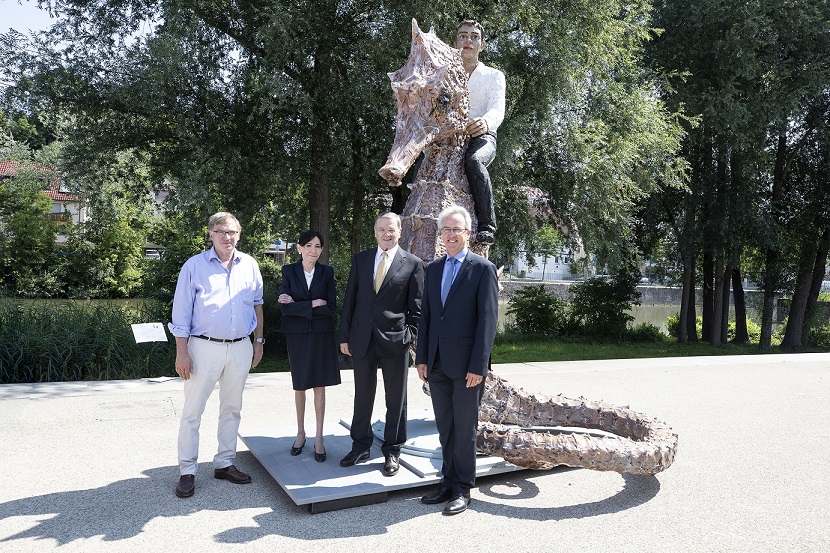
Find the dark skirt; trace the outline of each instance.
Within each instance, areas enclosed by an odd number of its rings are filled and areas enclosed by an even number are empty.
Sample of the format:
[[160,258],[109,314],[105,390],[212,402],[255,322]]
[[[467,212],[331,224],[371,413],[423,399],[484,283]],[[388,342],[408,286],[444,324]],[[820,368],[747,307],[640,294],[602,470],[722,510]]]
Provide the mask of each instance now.
[[290,367],[294,390],[301,391],[316,387],[323,387],[341,384],[339,368],[338,349],[334,331],[329,332],[287,333],[286,337]]

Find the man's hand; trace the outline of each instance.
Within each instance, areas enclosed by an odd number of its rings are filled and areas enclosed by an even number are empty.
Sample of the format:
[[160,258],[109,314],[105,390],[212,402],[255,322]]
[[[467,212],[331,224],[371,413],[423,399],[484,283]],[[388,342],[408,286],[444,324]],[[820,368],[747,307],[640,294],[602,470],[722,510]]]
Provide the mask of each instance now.
[[253,342],[253,357],[252,361],[251,368],[255,368],[261,360],[263,356],[264,347],[263,343],[259,342]]
[[323,299],[314,299],[316,300],[312,300],[312,306],[313,308],[317,307],[321,307],[327,305],[327,301]]
[[192,373],[192,361],[188,353],[179,351],[176,356],[175,367],[177,374],[184,380],[188,380]]
[[465,126],[464,132],[472,137],[476,137],[480,136],[484,134],[488,131],[488,124],[483,118],[479,117],[472,120]]
[[427,382],[427,364],[417,364],[417,371],[419,376],[423,382]]
[[340,344],[340,350],[344,355],[351,356],[350,348],[348,343],[346,342]]
[[278,302],[282,304],[286,304],[291,303],[294,301],[292,297],[288,294],[281,294],[278,298]]
[[476,374],[468,372],[466,376],[466,387],[469,388],[474,387],[478,385],[482,382],[483,378],[481,375]]

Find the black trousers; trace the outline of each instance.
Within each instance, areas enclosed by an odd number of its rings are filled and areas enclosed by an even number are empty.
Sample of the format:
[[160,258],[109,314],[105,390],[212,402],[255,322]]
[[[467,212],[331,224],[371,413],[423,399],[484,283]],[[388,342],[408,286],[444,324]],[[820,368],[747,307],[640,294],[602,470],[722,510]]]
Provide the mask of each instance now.
[[384,442],[382,448],[384,455],[391,453],[399,453],[402,444],[406,442],[407,404],[407,383],[409,359],[409,347],[403,354],[390,358],[379,357],[372,337],[366,354],[362,359],[353,359],[355,386],[355,394],[353,418],[350,432],[353,450],[362,452],[370,449],[373,442],[373,435],[371,427],[371,421],[377,386],[377,368],[382,370],[385,395],[386,411]]
[[496,232],[496,220],[494,207],[492,183],[487,169],[494,159],[496,154],[497,141],[494,133],[489,133],[470,139],[465,156],[464,167],[474,201],[475,212],[478,222],[478,231]]
[[475,484],[476,462],[476,439],[479,401],[483,388],[483,383],[471,388],[466,388],[466,372],[464,378],[454,378],[447,375],[442,369],[440,359],[436,359],[428,375],[431,397],[442,450],[442,487],[450,489],[455,493],[468,493]]

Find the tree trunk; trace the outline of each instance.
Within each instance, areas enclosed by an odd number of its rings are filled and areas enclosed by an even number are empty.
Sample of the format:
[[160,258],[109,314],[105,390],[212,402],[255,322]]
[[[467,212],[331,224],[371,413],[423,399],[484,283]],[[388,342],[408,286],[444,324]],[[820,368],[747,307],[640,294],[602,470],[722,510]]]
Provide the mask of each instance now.
[[730,299],[730,286],[732,270],[732,265],[727,264],[722,273],[722,305],[721,328],[721,344],[727,343],[728,339],[728,330]]
[[352,161],[351,165],[352,187],[352,216],[349,233],[350,237],[350,244],[352,256],[363,249],[361,241],[361,233],[364,214],[365,196],[365,189],[363,183],[364,176],[363,165],[361,161],[363,154],[363,136],[356,121],[351,125],[351,141]]
[[737,267],[732,270],[732,286],[734,291],[735,319],[736,324],[735,333],[732,343],[737,344],[744,344],[748,342],[748,336],[746,310],[745,297],[740,268]]
[[694,258],[692,255],[691,258],[684,261],[684,269],[681,296],[681,304],[678,327],[678,343],[684,344],[688,342],[688,326],[689,308],[690,304],[689,299],[689,290],[693,290],[694,284]]
[[812,282],[812,275],[817,255],[818,245],[818,229],[813,226],[807,230],[804,239],[794,292],[790,303],[789,314],[784,337],[780,348],[794,350],[802,347],[802,334],[805,318],[805,311]]
[[[771,346],[771,342],[775,296],[781,286],[781,277],[780,256],[776,245],[766,247],[764,274],[764,291],[762,315],[761,332],[759,347],[762,350],[768,350]],[[771,200],[772,223],[775,231],[780,230],[782,225],[781,220],[784,179],[787,172],[788,162],[787,129],[785,125],[779,131],[776,152]]]
[[711,322],[709,326],[710,332],[710,344],[714,347],[720,347],[722,343],[723,305],[724,275],[724,264],[722,255],[718,254],[715,264],[713,278],[712,303]]
[[692,256],[690,263],[691,267],[690,272],[690,282],[688,290],[688,296],[687,300],[688,306],[687,319],[687,323],[686,327],[687,331],[687,341],[693,343],[697,343],[699,339],[697,331],[696,320],[696,285],[695,271],[696,263],[696,257]]
[[[329,132],[330,124],[327,106],[330,101],[329,94],[331,78],[331,53],[322,49],[315,58],[314,77],[315,84],[312,89],[311,98],[312,119],[311,140],[311,150],[308,189],[308,204],[310,229],[320,232],[324,238],[326,245],[330,245],[330,194],[329,181],[331,177],[331,168],[326,162],[332,152],[332,140]],[[329,248],[324,248],[319,260],[328,264]]]
[[826,227],[823,232],[820,239],[815,263],[813,270],[812,282],[805,310],[805,319],[803,333],[806,333],[816,308],[817,302],[821,289],[821,285],[824,279],[827,260],[830,253],[830,227]]
[[714,291],[713,285],[714,277],[714,262],[711,252],[705,251],[703,257],[702,274],[702,311],[703,315],[702,330],[702,340],[712,342],[713,327]]

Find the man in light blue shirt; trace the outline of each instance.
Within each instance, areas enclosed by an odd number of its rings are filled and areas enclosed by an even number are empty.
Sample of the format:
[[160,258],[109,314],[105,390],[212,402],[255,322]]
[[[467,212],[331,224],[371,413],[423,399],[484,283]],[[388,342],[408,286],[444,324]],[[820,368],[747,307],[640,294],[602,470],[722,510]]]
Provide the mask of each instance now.
[[[249,370],[261,361],[263,350],[263,283],[258,264],[252,257],[235,249],[241,234],[241,225],[231,213],[219,212],[210,217],[208,226],[213,248],[189,258],[181,268],[175,292],[170,330],[177,340],[176,371],[184,381],[184,401],[178,439],[180,479],[175,491],[178,497],[189,497],[194,494],[199,442],[199,431],[201,416],[216,383],[220,382],[220,410],[218,428],[218,450],[214,460],[214,477],[238,484],[249,484],[252,478],[234,467],[243,390]],[[253,345],[249,337],[253,334]]]

